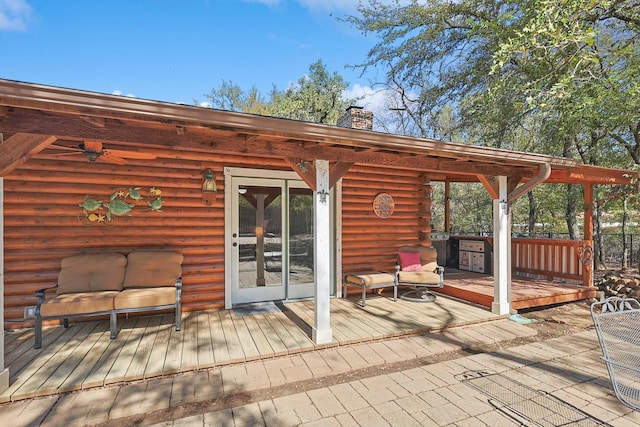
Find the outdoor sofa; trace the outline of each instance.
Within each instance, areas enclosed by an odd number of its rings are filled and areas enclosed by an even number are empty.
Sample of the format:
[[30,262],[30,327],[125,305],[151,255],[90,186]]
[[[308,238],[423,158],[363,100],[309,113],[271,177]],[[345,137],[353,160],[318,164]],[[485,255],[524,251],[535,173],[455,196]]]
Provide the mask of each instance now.
[[[70,318],[110,315],[110,338],[115,339],[118,333],[117,326],[117,314],[174,309],[176,332],[181,330],[181,311],[182,269],[183,255],[176,252],[155,250],[133,251],[126,256],[116,252],[85,253],[63,258],[56,286],[40,290],[35,293],[37,300],[35,315],[35,348],[42,348],[42,324],[44,320],[61,319],[66,329]],[[56,290],[55,296],[47,299],[47,292],[50,288]]]

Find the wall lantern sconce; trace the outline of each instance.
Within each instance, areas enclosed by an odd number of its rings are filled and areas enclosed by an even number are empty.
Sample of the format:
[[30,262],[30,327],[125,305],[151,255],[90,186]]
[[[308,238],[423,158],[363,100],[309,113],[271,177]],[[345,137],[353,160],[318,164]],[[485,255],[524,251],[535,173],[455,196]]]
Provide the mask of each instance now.
[[217,187],[216,185],[213,171],[211,169],[207,169],[204,173],[204,178],[202,186],[202,199],[205,204],[211,206],[215,198],[217,191]]

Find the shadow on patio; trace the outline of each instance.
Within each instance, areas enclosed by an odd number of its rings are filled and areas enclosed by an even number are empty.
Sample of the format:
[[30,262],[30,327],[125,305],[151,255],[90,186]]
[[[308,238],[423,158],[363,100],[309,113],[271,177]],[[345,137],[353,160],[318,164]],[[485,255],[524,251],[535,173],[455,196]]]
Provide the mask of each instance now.
[[331,318],[334,340],[331,344],[316,347],[310,339],[311,326],[313,322],[313,301],[288,302],[278,305],[281,309],[276,312],[241,316],[232,310],[215,310],[183,313],[182,332],[175,332],[172,314],[128,318],[119,321],[120,332],[116,340],[109,340],[108,320],[73,323],[66,330],[61,326],[44,328],[42,350],[33,349],[33,329],[5,332],[5,359],[11,375],[10,388],[0,396],[0,403],[156,377],[313,351],[322,348],[347,345],[438,331],[449,328],[505,318],[495,315],[484,309],[442,296],[433,303],[420,303],[389,299],[384,295],[367,298],[367,307],[359,307],[357,299],[331,299]]

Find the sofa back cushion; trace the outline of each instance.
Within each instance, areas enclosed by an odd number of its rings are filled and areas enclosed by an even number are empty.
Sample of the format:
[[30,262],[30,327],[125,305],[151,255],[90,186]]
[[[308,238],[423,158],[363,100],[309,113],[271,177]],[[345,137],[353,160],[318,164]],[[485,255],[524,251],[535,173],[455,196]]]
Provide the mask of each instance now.
[[57,293],[62,294],[82,292],[111,291],[119,291],[123,289],[123,283],[127,261],[126,257],[122,254],[113,252],[100,252],[98,253],[86,253],[64,258],[61,264],[61,269],[59,273]]
[[175,286],[176,280],[182,276],[182,269],[183,255],[176,252],[168,251],[134,251],[127,256],[128,263],[124,280],[124,289],[170,286]]

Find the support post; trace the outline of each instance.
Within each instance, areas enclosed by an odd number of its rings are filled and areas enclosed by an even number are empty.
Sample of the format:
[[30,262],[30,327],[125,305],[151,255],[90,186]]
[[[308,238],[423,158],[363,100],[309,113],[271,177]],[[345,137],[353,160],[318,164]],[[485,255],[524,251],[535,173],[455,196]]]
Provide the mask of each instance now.
[[[4,178],[0,177],[0,324],[4,325],[4,255]],[[0,342],[0,394],[9,388],[9,369],[5,367],[5,340],[3,333]],[[0,133],[0,142],[2,139]]]
[[444,233],[450,233],[451,226],[450,225],[450,183],[447,179],[444,184]]
[[329,165],[328,160],[315,160],[316,178],[316,190],[314,194],[314,262],[315,266],[314,273],[314,284],[315,288],[314,297],[315,306],[314,323],[312,330],[312,339],[315,345],[332,343],[332,331],[330,320],[331,254],[330,238],[331,234],[330,222]]
[[494,289],[494,300],[492,304],[492,312],[501,315],[510,313],[511,289],[511,228],[506,176],[497,176],[498,190],[498,198],[493,201],[494,246],[493,251]]
[[580,259],[583,264],[583,286],[593,286],[593,266],[594,262],[593,257],[594,252],[593,249],[593,185],[589,183],[584,183],[584,225],[583,238],[588,246],[588,250],[585,246],[581,255]]

